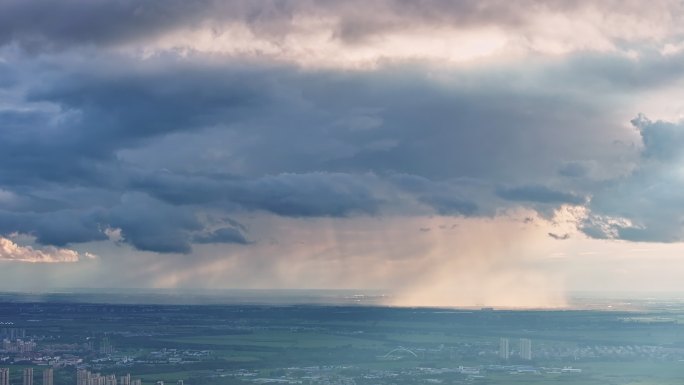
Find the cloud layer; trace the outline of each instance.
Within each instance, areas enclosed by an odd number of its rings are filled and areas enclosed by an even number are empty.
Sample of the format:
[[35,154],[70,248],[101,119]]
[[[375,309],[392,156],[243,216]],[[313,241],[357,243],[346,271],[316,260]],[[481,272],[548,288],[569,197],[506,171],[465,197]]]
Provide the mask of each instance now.
[[682,170],[684,155],[684,126],[683,122],[652,121],[641,114],[631,121],[642,137],[641,159],[636,168],[627,176],[611,181],[607,187],[597,192],[589,206],[591,212],[582,223],[582,228],[588,235],[596,237],[652,242],[684,242],[684,224],[682,214],[678,208],[684,206],[684,196],[681,192],[684,187],[684,174]]
[[[474,225],[490,219],[505,228],[512,209],[531,213],[517,224],[535,230],[535,242],[565,244],[587,237],[634,242],[682,242],[681,194],[684,133],[681,89],[684,72],[684,10],[678,1],[635,2],[498,1],[412,2],[397,0],[334,2],[322,0],[292,1],[66,1],[9,1],[0,3],[0,234],[7,260],[65,260],[92,247],[105,259],[124,253],[157,256],[159,265],[167,257],[178,267],[186,260],[207,265],[238,254],[267,263],[252,253],[278,253],[265,247],[283,230],[262,223],[286,220],[305,228],[319,220],[353,221],[360,234],[346,242],[360,242],[373,220],[413,223],[417,218],[454,218]],[[474,246],[467,256],[449,254],[433,261],[453,272],[488,254]],[[426,248],[410,249],[408,240],[383,238],[383,243],[414,250],[414,258],[421,259]],[[558,210],[567,210],[573,228],[555,228]],[[322,254],[335,256],[334,263],[363,263],[330,248]],[[295,233],[292,240],[301,254],[307,254],[306,233]],[[38,243],[35,249],[7,239],[16,232]],[[519,273],[536,286],[546,281],[541,274]],[[447,274],[438,280],[430,294],[449,286]],[[199,255],[208,249],[219,250],[210,262]],[[514,286],[512,267],[500,279]],[[234,261],[223,269],[250,269]],[[434,234],[432,226],[416,225],[426,234]],[[493,273],[488,264],[477,277]],[[359,285],[372,285],[370,273]],[[284,261],[296,261],[294,249]],[[511,257],[525,265],[525,255]]]
[[51,52],[77,47],[93,47],[124,50],[146,56],[172,51],[188,55],[199,52],[245,57],[264,57],[306,65],[338,67],[375,65],[380,60],[433,60],[460,62],[497,55],[522,55],[532,53],[559,55],[577,51],[628,52],[631,44],[660,43],[664,52],[671,53],[680,48],[670,37],[683,33],[677,20],[684,10],[678,2],[665,0],[653,2],[648,5],[635,1],[577,2],[524,0],[503,3],[499,1],[461,1],[457,2],[423,1],[417,3],[398,0],[350,1],[342,3],[320,0],[294,1],[218,1],[210,0],[178,1],[152,1],[142,4],[132,1],[78,1],[36,3],[11,0],[3,3],[0,9],[0,43],[15,44],[31,52]]

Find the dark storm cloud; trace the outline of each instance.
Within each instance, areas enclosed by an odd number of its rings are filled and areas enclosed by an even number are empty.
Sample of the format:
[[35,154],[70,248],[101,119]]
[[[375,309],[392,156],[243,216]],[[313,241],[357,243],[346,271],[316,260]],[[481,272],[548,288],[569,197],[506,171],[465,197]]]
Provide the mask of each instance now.
[[227,195],[240,205],[252,209],[264,209],[279,215],[288,216],[343,216],[355,212],[370,214],[377,213],[381,201],[362,178],[343,174],[284,174],[273,177],[265,177],[239,184],[228,190]]
[[[84,72],[66,74],[52,83],[32,88],[27,96],[28,102],[48,102],[57,104],[65,111],[77,111],[68,127],[60,127],[65,131],[79,131],[70,137],[61,138],[56,136],[52,140],[63,140],[62,144],[88,151],[87,155],[109,154],[114,150],[134,144],[139,140],[179,130],[188,130],[219,123],[227,124],[236,119],[248,109],[250,113],[261,107],[269,93],[259,74],[248,70],[226,71],[218,73],[214,67],[204,71],[202,67],[187,68],[181,65],[170,69],[150,67],[123,71],[105,63],[106,67],[98,70],[83,68]],[[84,146],[97,143],[96,147]]]
[[[483,74],[475,75],[477,87],[467,80],[444,85],[432,80],[420,68],[398,67],[373,72],[299,71],[289,67],[154,59],[141,62],[116,56],[93,58],[93,65],[72,65],[62,71],[53,69],[70,63],[50,63],[51,72],[40,84],[33,84],[29,73],[25,74],[27,103],[54,105],[58,110],[6,111],[7,129],[0,132],[0,158],[6,166],[0,172],[7,179],[20,184],[30,178],[59,181],[70,178],[76,183],[115,184],[120,187],[130,172],[122,169],[124,162],[190,172],[224,171],[253,177],[291,173],[333,172],[344,173],[403,173],[438,180],[459,177],[488,178],[510,182],[523,175],[549,175],[572,159],[595,159],[599,162],[613,158],[621,150],[608,146],[622,135],[620,126],[609,122],[596,101],[589,103],[571,95],[559,95],[535,88],[522,95],[506,83],[480,81]],[[606,126],[599,132],[593,129],[594,123]],[[548,141],[550,135],[555,135],[563,140]],[[211,154],[198,148],[212,148]]]
[[228,124],[242,119],[269,102],[259,98],[269,97],[268,86],[261,81],[263,72],[255,73],[247,69],[218,73],[214,70],[205,72],[202,67],[186,68],[182,66],[166,69],[152,65],[121,69],[118,64],[129,66],[132,62],[115,64],[94,60],[93,65],[67,69],[45,77],[41,83],[33,84],[28,73],[23,80],[29,88],[23,101],[30,107],[14,110],[0,111],[2,126],[0,133],[0,160],[3,164],[0,174],[5,183],[22,184],[46,181],[101,185],[121,183],[126,176],[116,157],[116,151],[140,145],[153,138],[177,131],[200,129],[207,126]]
[[[354,45],[375,34],[398,28],[404,19],[416,24],[478,25],[487,23],[513,27],[524,24],[526,2],[435,2],[426,7],[400,1],[341,4],[337,2],[131,2],[91,1],[43,2],[0,2],[0,44],[7,44],[0,56],[0,86],[8,102],[0,111],[0,187],[9,198],[0,201],[0,233],[20,232],[35,235],[39,243],[58,245],[107,239],[107,233],[120,228],[122,241],[144,251],[189,253],[193,243],[247,243],[256,237],[234,223],[206,223],[201,215],[213,210],[226,215],[256,211],[291,217],[341,217],[409,213],[467,216],[489,215],[506,204],[584,204],[584,192],[575,194],[572,180],[587,177],[586,163],[612,166],[630,155],[610,144],[625,137],[621,127],[606,110],[612,99],[604,93],[621,90],[649,74],[657,85],[680,75],[675,55],[659,62],[657,55],[641,67],[625,58],[574,55],[582,65],[565,66],[539,60],[531,71],[525,66],[441,70],[413,64],[390,65],[367,71],[314,70],[194,53],[185,56],[167,52],[143,58],[112,52],[106,47],[149,40],[176,29],[235,20],[248,24],[254,31],[274,37],[291,27],[293,14],[337,14],[337,38]],[[577,90],[592,82],[589,73],[601,78],[613,68],[619,69],[590,101]],[[641,132],[650,149],[661,139],[647,127]],[[13,43],[43,53],[35,56],[14,49]],[[546,3],[549,9],[564,9],[566,2]],[[572,177],[561,183],[548,183],[559,175]],[[648,82],[637,81],[634,89],[646,88]],[[496,190],[490,186],[502,186],[518,186]],[[370,17],[359,18],[359,8]]]
[[202,230],[202,225],[193,212],[187,208],[172,206],[151,198],[143,194],[136,193],[124,195],[120,205],[113,208],[108,214],[108,221],[112,227],[119,228],[124,240],[140,250],[163,252],[188,253],[191,249],[192,232]]
[[62,246],[72,243],[95,241],[107,239],[106,235],[102,232],[100,227],[102,212],[95,210],[82,209],[84,210],[58,210],[45,213],[0,211],[0,234],[5,235],[18,232],[35,236],[38,243],[58,246]]
[[380,192],[373,189],[382,183],[375,176],[317,172],[302,174],[284,174],[254,178],[244,178],[217,176],[186,176],[167,173],[139,176],[132,187],[146,192],[160,199],[176,205],[210,205],[251,210],[261,210],[284,216],[302,217],[313,216],[346,216],[354,213],[373,214],[378,212],[383,200]]
[[585,198],[569,192],[558,191],[542,185],[530,185],[517,187],[503,188],[497,190],[497,195],[504,199],[513,201],[531,202],[549,204],[561,204],[565,203],[570,204],[584,204]]
[[595,9],[613,13],[638,14],[640,7],[622,2],[604,2],[604,8],[595,7],[595,2],[523,0],[503,2],[497,0],[448,2],[433,0],[416,2],[400,0],[360,0],[341,2],[325,0],[275,0],[259,1],[237,0],[232,1],[198,0],[187,1],[175,0],[129,1],[100,0],[34,1],[8,0],[0,3],[0,44],[17,43],[30,50],[52,50],[81,45],[105,46],[152,40],[164,34],[183,28],[211,27],[215,34],[222,34],[224,23],[237,22],[244,24],[257,35],[269,35],[276,40],[288,32],[299,17],[335,18],[334,37],[352,44],[381,33],[419,26],[437,27],[447,25],[465,29],[480,26],[495,26],[509,29],[524,28],[534,11],[569,13],[594,5]]
[[[555,174],[563,159],[594,157],[592,147],[614,140],[610,130],[602,137],[582,135],[582,127],[602,116],[587,104],[569,97],[554,97],[538,91],[519,96],[504,84],[473,87],[466,84],[436,84],[417,68],[394,68],[379,72],[298,71],[287,67],[153,59],[141,63],[121,56],[93,57],[91,66],[56,60],[48,65],[30,61],[21,80],[24,90],[14,96],[28,107],[5,111],[0,129],[0,174],[6,191],[44,198],[51,205],[42,217],[23,216],[16,226],[6,221],[3,233],[18,231],[36,235],[38,242],[58,245],[104,239],[106,228],[119,228],[124,241],[141,250],[186,253],[214,227],[197,218],[204,211],[260,211],[294,217],[381,215],[386,212],[416,212],[416,204],[442,215],[491,214],[496,208],[468,185],[477,184],[479,191],[494,183]],[[577,197],[539,190],[525,192],[530,200],[556,204],[579,201]],[[47,71],[39,83],[32,80],[32,71]],[[78,189],[77,199],[69,199],[69,190]],[[549,142],[549,135],[565,139]],[[529,149],[538,149],[534,156],[527,156]],[[9,213],[19,216],[16,204]]]
[[230,177],[213,175],[191,176],[165,172],[136,177],[132,187],[174,205],[202,205],[231,210],[258,210],[289,217],[318,217],[322,216],[343,217],[359,214],[372,215],[381,214],[385,211],[402,211],[402,207],[419,202],[426,205],[441,215],[476,215],[478,205],[464,194],[462,182],[435,182],[423,177],[407,175],[395,175],[384,177],[372,174],[359,174],[319,172],[265,176],[256,178]]
[[130,39],[143,39],[184,24],[193,25],[210,15],[213,10],[212,1],[154,1],[142,3],[135,1],[83,1],[75,0],[42,2],[10,0],[0,3],[0,44],[16,41],[30,48],[57,48],[70,45],[89,44],[99,45],[120,43]]
[[[0,210],[0,234],[5,235],[18,232],[34,236],[37,243],[48,245],[61,246],[77,243],[106,240],[108,231],[120,230],[121,241],[129,244],[140,250],[168,253],[190,253],[192,243],[222,242],[226,243],[243,243],[237,238],[230,242],[227,230],[216,230],[212,232],[205,229],[206,224],[199,220],[195,208],[170,205],[141,193],[124,193],[120,200],[114,204],[105,207],[106,199],[99,200],[100,206],[90,207],[86,205],[73,209],[56,208],[50,211],[37,213],[33,212]],[[235,220],[225,219],[226,225],[242,234],[244,228]],[[97,191],[90,191],[91,199],[93,195],[97,195]]]

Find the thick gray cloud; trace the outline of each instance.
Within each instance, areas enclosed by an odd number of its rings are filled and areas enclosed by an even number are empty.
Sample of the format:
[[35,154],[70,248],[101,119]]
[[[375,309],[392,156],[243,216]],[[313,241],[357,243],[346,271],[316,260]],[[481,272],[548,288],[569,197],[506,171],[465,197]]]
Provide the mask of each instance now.
[[63,246],[69,243],[86,242],[107,239],[105,234],[101,231],[100,222],[101,212],[87,209],[77,210],[59,210],[41,213],[27,212],[18,213],[9,211],[0,211],[0,231],[4,234],[9,234],[16,232],[30,234],[36,237],[39,243],[59,246]]
[[[381,1],[343,4],[325,1],[220,2],[208,1],[130,1],[1,2],[0,12],[0,235],[16,232],[34,235],[38,243],[60,246],[108,239],[112,231],[120,231],[121,240],[140,250],[170,253],[190,253],[193,243],[248,244],[260,238],[228,220],[207,221],[207,212],[228,218],[253,211],[297,218],[392,214],[491,215],[504,206],[523,205],[545,210],[564,204],[582,205],[590,195],[594,216],[583,225],[586,232],[594,236],[668,240],[679,240],[676,221],[652,199],[636,200],[642,194],[679,204],[675,186],[667,183],[649,194],[639,190],[664,176],[680,154],[678,145],[684,141],[679,125],[638,119],[639,135],[626,131],[612,108],[626,99],[625,91],[641,92],[662,87],[682,76],[681,53],[663,55],[649,46],[638,61],[619,53],[591,52],[570,53],[564,60],[546,59],[443,68],[417,62],[383,63],[371,69],[302,68],[286,62],[184,51],[144,52],[145,44],[173,31],[197,28],[218,28],[231,20],[247,25],[252,32],[276,42],[281,34],[296,30],[294,15],[335,16],[333,38],[353,46],[382,33],[398,31],[407,21],[412,28],[441,25],[464,29],[480,26],[527,30],[529,7],[551,12],[580,12],[588,4],[560,2],[429,2]],[[623,173],[636,162],[639,169],[621,181],[594,183],[593,174]],[[642,224],[630,227],[619,221],[607,223],[602,216],[620,216]],[[141,52],[116,49],[140,43]],[[621,8],[627,14],[635,14],[636,4]]]
[[[490,186],[522,179],[538,182],[552,175],[570,159],[612,158],[611,151],[595,152],[594,148],[609,146],[619,134],[619,127],[596,136],[589,123],[604,119],[601,112],[573,96],[555,96],[539,90],[519,95],[507,83],[473,87],[464,82],[446,86],[431,80],[415,68],[396,68],[383,71],[344,73],[332,71],[301,72],[287,66],[221,64],[192,60],[151,59],[144,62],[108,55],[92,59],[103,66],[76,64],[57,58],[50,65],[29,61],[30,70],[47,71],[41,83],[34,83],[27,72],[18,79],[22,86],[14,94],[19,103],[30,107],[4,111],[0,148],[2,187],[18,196],[23,195],[49,213],[39,216],[23,214],[18,201],[6,207],[22,226],[3,225],[4,233],[19,231],[36,235],[38,242],[59,245],[105,239],[106,228],[120,228],[124,241],[141,250],[189,253],[192,242],[206,242],[211,226],[198,219],[204,211],[216,210],[228,213],[254,210],[295,217],[370,215],[417,212],[450,215],[490,215],[496,208]],[[511,190],[501,196],[512,201],[542,201],[549,204],[580,203],[580,198],[551,191],[527,191],[529,199],[519,199],[525,192]],[[77,189],[78,200],[69,199],[67,191]]]
[[109,221],[113,227],[119,228],[124,241],[128,242],[138,249],[151,251],[188,253],[191,249],[191,231],[200,231],[203,227],[192,211],[185,208],[174,207],[160,202],[142,194],[127,194],[123,196],[121,204],[113,208],[109,214]]
[[154,1],[143,4],[133,1],[88,1],[71,0],[63,2],[55,1],[40,2],[4,1],[0,6],[0,42],[8,44],[15,40],[29,48],[58,48],[70,45],[91,44],[116,44],[131,39],[145,38],[183,24],[194,24],[210,16],[215,9],[216,2],[208,1]]
[[530,185],[517,187],[503,188],[497,190],[497,195],[504,199],[514,201],[530,202],[550,204],[571,204],[578,205],[583,203],[586,199],[573,193],[558,191],[542,185]]
[[360,0],[341,2],[325,0],[270,0],[264,1],[234,0],[229,2],[213,0],[157,0],[144,2],[103,0],[93,1],[78,0],[58,1],[32,1],[8,0],[0,3],[0,44],[16,42],[31,50],[59,49],[70,46],[88,45],[103,46],[120,45],[130,42],[149,41],[162,35],[183,28],[209,27],[217,34],[222,34],[225,23],[236,22],[243,23],[256,35],[268,35],[277,40],[292,30],[296,20],[304,18],[334,19],[334,37],[352,45],[375,35],[408,28],[451,26],[464,29],[476,27],[495,27],[526,32],[535,14],[541,12],[573,15],[590,9],[603,15],[617,15],[642,18],[661,15],[661,10],[671,13],[682,12],[681,5],[674,2],[658,1],[646,8],[639,2],[605,1],[599,4],[591,1],[577,1],[521,0],[505,2],[494,0],[481,1],[471,0],[452,2],[432,0],[418,2],[401,0]]
[[156,197],[177,205],[191,204],[222,205],[250,210],[262,210],[285,216],[344,216],[355,212],[369,214],[378,212],[382,199],[380,192],[375,192],[373,187],[380,184],[376,177],[335,173],[308,173],[306,174],[283,174],[252,179],[198,176],[167,175],[147,175],[132,187],[146,191]]

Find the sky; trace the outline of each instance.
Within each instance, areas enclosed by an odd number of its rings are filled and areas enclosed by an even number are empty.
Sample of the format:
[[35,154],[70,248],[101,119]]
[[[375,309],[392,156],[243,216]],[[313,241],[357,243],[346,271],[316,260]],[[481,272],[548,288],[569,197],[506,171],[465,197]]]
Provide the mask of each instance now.
[[684,2],[662,0],[644,1],[426,0],[243,0],[94,0],[39,1],[7,0],[0,2],[0,290],[58,290],[66,288],[281,289],[379,289],[394,293],[387,304],[409,306],[563,307],[577,291],[684,292],[684,86]]

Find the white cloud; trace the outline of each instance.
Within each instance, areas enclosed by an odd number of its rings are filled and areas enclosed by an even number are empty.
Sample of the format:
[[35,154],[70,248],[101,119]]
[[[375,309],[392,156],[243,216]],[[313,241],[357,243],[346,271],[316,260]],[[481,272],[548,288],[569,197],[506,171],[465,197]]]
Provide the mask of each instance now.
[[113,242],[121,242],[123,241],[122,230],[119,228],[113,228],[109,227],[111,228],[106,228],[104,231],[105,235],[107,235],[108,239]]
[[[80,258],[79,253],[73,250],[53,247],[46,247],[42,249],[35,249],[30,246],[21,246],[9,239],[0,236],[0,262],[7,261],[12,262],[35,263],[69,263],[78,262]],[[91,258],[92,254],[86,253],[87,258]]]

